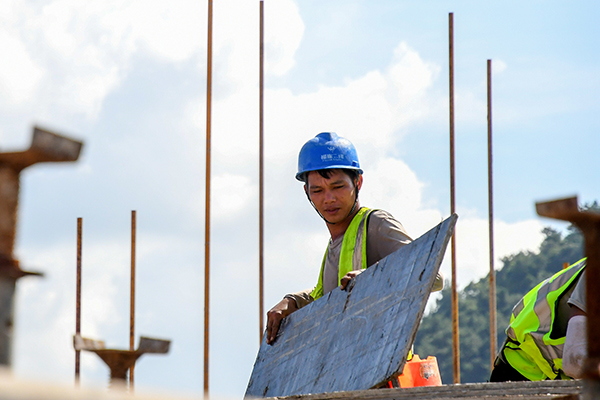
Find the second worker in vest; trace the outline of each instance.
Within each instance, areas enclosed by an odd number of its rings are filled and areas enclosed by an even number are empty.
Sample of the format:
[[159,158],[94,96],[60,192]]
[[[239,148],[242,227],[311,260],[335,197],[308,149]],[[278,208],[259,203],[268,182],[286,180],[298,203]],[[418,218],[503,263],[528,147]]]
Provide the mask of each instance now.
[[490,378],[492,382],[582,378],[583,373],[583,363],[587,355],[587,345],[586,330],[587,320],[585,271],[586,260],[585,258],[540,283],[524,296],[513,308],[509,325],[506,330],[507,338],[504,345],[498,354]]
[[[350,280],[367,268],[412,241],[400,222],[394,219],[387,211],[375,210],[360,206],[359,194],[363,181],[362,172],[356,150],[350,141],[331,132],[325,132],[308,141],[302,148],[299,155],[296,179],[304,183],[304,190],[312,206],[325,222],[331,236],[322,264],[318,280],[315,288],[287,295],[267,313],[267,343],[272,344],[276,338],[279,327],[283,318],[340,286],[344,289]],[[438,274],[433,291],[443,289],[443,278]]]

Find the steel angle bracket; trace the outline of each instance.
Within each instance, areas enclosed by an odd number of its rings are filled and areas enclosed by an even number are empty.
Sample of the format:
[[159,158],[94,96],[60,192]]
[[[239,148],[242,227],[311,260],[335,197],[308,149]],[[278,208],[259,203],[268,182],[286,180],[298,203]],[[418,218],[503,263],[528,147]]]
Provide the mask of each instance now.
[[74,140],[69,138],[38,127],[34,127],[30,148],[24,151],[0,153],[0,164],[7,164],[19,171],[34,164],[42,162],[72,162],[78,160],[83,144],[81,141]]
[[170,344],[170,340],[157,339],[145,337],[140,337],[140,342],[137,350],[128,350],[106,349],[104,341],[85,338],[79,335],[74,335],[73,340],[74,349],[87,351],[95,353],[104,361],[111,371],[110,377],[111,383],[115,380],[120,380],[125,381],[127,378],[127,372],[132,365],[144,354],[165,354],[169,352]]

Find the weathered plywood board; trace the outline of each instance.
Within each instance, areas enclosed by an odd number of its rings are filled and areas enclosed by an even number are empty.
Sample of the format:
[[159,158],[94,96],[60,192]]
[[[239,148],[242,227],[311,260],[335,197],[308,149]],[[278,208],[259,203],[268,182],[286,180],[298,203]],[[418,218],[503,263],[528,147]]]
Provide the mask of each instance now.
[[457,215],[453,215],[412,243],[400,249],[366,270],[356,278],[353,286],[346,291],[337,288],[327,295],[285,318],[281,325],[277,339],[273,345],[267,345],[263,338],[246,393],[246,397],[270,397],[341,391],[362,390],[380,386],[401,372],[407,355],[414,340],[430,292],[457,219]]

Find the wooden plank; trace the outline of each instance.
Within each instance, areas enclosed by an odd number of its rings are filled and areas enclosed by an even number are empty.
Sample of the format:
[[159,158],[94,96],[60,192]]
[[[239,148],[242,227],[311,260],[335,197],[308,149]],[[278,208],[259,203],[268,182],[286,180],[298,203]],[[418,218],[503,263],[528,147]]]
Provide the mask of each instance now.
[[581,394],[583,390],[583,381],[579,380],[573,381],[558,381],[516,382],[463,384],[428,387],[366,390],[302,395],[297,395],[277,398],[283,400],[419,400],[424,399],[449,400],[461,400],[485,398],[491,400],[495,399],[502,400],[558,399],[564,396]]
[[280,328],[277,339],[273,345],[267,345],[263,338],[246,393],[246,397],[269,397],[366,389],[381,386],[402,371],[406,357],[414,340],[430,292],[457,219],[454,214],[418,239],[385,258],[359,275],[345,292],[337,288],[327,295],[285,318]]

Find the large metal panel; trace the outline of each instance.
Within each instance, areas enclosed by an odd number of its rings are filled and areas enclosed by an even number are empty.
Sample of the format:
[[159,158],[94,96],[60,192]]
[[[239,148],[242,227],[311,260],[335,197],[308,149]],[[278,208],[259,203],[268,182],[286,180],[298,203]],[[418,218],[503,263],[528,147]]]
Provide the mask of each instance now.
[[430,292],[457,219],[454,214],[418,239],[385,258],[356,277],[354,284],[344,291],[337,288],[327,295],[285,318],[282,323],[277,339],[273,345],[267,345],[263,338],[246,393],[246,397],[270,397],[341,391],[361,390],[380,386],[401,372],[407,355],[414,340]]

